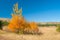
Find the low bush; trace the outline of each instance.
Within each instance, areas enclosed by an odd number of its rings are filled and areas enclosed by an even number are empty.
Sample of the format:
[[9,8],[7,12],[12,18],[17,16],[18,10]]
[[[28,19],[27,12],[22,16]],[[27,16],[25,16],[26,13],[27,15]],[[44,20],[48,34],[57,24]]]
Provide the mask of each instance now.
[[2,22],[4,26],[8,25],[10,23],[6,21],[5,21],[3,22]]
[[60,32],[60,25],[57,25],[57,27],[56,31]]

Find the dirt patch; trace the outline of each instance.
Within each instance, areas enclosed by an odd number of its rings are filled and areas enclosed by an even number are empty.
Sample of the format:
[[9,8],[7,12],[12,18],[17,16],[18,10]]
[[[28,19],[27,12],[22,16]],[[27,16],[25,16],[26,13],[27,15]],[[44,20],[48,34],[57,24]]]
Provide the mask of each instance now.
[[0,40],[60,40],[60,33],[56,32],[56,27],[39,27],[40,32],[44,33],[40,35],[25,35],[21,34],[9,33],[0,34],[1,36],[0,35]]

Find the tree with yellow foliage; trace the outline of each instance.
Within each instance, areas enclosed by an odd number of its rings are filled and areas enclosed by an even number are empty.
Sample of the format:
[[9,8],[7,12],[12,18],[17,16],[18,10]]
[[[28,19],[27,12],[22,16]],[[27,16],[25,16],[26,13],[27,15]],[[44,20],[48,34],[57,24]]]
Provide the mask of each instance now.
[[18,4],[17,2],[14,6],[13,11],[14,11],[12,15],[12,18],[8,26],[8,28],[10,31],[14,31],[15,33],[15,31],[20,29],[22,27],[19,25],[23,24],[24,21],[23,20],[21,14],[22,16],[22,7],[19,11],[18,8]]
[[18,4],[17,2],[14,6],[13,11],[14,11],[12,15],[12,18],[8,26],[8,30],[12,31],[13,32],[18,32],[18,34],[21,30],[24,34],[24,32],[38,32],[38,28],[36,23],[34,22],[30,22],[32,23],[26,22],[27,21],[23,18],[22,13],[22,8],[20,9],[18,9]]

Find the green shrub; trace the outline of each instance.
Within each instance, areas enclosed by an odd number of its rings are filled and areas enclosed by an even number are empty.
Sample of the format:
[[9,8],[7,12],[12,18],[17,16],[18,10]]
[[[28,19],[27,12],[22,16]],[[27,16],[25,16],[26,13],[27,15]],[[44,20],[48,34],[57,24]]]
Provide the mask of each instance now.
[[56,31],[60,32],[60,24],[58,24],[57,27]]
[[3,24],[1,20],[0,21],[0,28],[2,31],[2,26]]
[[4,26],[8,25],[10,23],[6,21],[5,21],[3,22],[2,22]]

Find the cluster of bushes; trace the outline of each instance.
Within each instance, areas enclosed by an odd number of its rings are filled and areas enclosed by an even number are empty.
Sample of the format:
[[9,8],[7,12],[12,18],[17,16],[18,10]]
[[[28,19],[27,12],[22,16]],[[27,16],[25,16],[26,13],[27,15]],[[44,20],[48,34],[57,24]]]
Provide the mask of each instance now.
[[39,26],[44,26],[42,27],[47,26],[57,26],[57,24],[36,24]]
[[[9,24],[8,26],[8,30],[12,32],[18,33],[21,34],[19,33],[24,34],[25,34],[28,33],[26,34],[33,33],[37,33],[39,31],[38,27],[35,22],[31,22],[29,23],[24,20],[24,18],[19,19],[19,16],[15,15],[12,17],[12,19]],[[18,20],[19,20],[19,21],[18,22]]]

